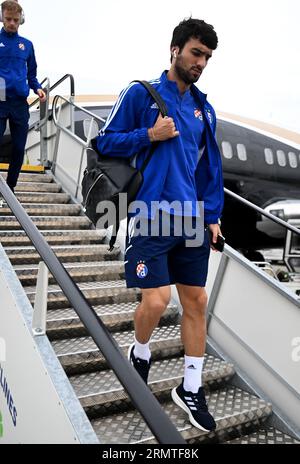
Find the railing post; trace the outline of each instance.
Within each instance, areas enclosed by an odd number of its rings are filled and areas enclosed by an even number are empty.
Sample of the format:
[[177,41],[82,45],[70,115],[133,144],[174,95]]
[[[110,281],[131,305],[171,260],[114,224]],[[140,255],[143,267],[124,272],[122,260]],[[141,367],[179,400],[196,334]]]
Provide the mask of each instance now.
[[34,305],[34,309],[32,323],[32,329],[34,336],[41,336],[46,334],[46,322],[47,308],[48,286],[48,268],[42,260],[39,264],[38,275],[37,280],[36,293]]

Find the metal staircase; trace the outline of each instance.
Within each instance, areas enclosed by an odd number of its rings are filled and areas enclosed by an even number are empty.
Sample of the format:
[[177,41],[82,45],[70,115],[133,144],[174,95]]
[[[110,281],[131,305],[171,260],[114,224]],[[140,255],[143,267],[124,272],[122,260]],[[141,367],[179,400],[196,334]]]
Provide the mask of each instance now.
[[[51,174],[27,174],[21,174],[15,191],[17,197],[90,303],[106,325],[125,354],[133,340],[133,314],[140,298],[139,289],[126,289],[124,278],[123,262],[119,258],[118,250],[110,253],[105,242],[105,231],[93,230],[89,219],[84,216],[80,205],[71,203],[71,197],[61,189]],[[180,383],[183,372],[183,348],[180,337],[180,316],[176,305],[170,304],[153,336],[151,344],[153,363],[150,373],[150,388],[186,441],[190,443],[280,443],[297,443],[293,438],[265,425],[272,412],[272,405],[230,383],[235,373],[234,366],[210,354],[205,356],[204,379],[210,411],[217,421],[217,430],[212,433],[204,433],[190,424],[185,413],[172,402],[170,395],[171,389]],[[47,334],[58,357],[101,443],[105,444],[136,443],[155,443],[154,437],[140,415],[134,408],[126,393],[103,356],[89,336],[80,320],[52,276],[50,274],[48,293]],[[38,265],[40,258],[18,222],[5,204],[0,210],[0,240],[31,303],[35,300]]]

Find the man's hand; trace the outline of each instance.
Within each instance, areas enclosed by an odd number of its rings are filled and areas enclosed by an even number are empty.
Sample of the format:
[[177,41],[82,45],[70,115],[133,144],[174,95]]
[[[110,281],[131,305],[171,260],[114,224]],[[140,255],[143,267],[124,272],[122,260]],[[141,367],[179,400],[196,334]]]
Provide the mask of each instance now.
[[40,100],[42,103],[46,101],[47,97],[46,98],[46,94],[41,88],[37,90],[37,95],[38,95]]
[[173,118],[167,116],[163,118],[161,114],[159,114],[158,118],[153,128],[148,129],[148,131],[149,137],[151,142],[159,141],[163,141],[179,136],[179,132],[176,129],[175,124]]
[[[212,244],[217,242],[217,237],[218,235],[222,235],[221,230],[219,224],[209,224],[208,226],[212,234]],[[214,250],[215,250],[213,246],[210,247]]]

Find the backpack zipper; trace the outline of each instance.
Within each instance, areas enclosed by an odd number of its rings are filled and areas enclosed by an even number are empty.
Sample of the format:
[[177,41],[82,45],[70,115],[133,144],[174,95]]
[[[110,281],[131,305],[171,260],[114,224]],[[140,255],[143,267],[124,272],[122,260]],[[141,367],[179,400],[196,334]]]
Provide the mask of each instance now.
[[86,212],[86,207],[89,195],[90,195],[91,191],[100,178],[105,174],[103,173],[99,174],[98,176],[93,183],[89,189],[86,196],[86,199],[83,205],[83,211]]

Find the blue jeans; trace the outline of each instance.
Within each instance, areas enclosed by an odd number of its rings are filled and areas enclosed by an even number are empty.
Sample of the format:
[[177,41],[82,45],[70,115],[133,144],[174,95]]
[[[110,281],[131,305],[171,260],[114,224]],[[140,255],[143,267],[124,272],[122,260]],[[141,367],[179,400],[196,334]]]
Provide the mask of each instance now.
[[12,158],[10,161],[7,179],[8,186],[13,190],[16,185],[23,162],[24,154],[28,131],[29,111],[27,99],[23,98],[9,98],[5,101],[0,101],[0,144],[6,128],[7,121],[9,121],[9,125],[12,139]]

